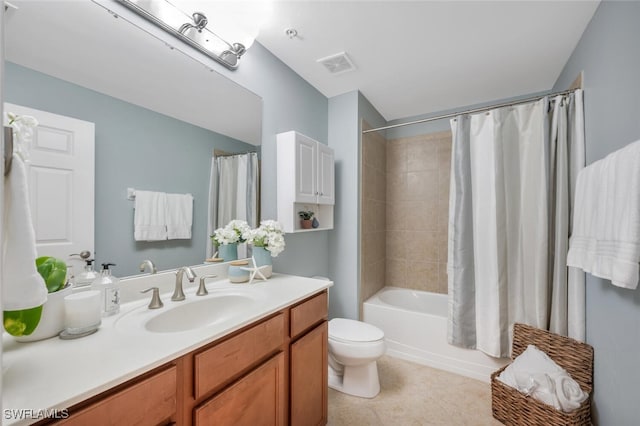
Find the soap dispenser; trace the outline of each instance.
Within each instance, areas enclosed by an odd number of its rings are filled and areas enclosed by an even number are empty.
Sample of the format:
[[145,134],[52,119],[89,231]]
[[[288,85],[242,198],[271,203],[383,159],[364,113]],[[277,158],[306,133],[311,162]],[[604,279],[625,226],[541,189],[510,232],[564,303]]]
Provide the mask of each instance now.
[[86,264],[85,265],[84,270],[75,277],[74,284],[75,288],[80,288],[84,287],[91,286],[95,280],[100,276],[94,269],[93,265],[94,259],[83,259]]
[[102,316],[107,317],[118,313],[120,308],[119,301],[119,279],[112,275],[109,266],[116,266],[112,263],[102,263],[102,270],[100,274],[94,281],[92,285],[92,289],[100,291]]

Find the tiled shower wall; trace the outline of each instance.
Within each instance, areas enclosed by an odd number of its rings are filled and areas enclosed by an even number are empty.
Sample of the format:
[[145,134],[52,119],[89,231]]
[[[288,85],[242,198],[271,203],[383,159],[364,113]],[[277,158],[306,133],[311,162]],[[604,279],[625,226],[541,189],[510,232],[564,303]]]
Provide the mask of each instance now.
[[386,147],[386,214],[385,285],[442,293],[447,293],[447,283],[446,264],[447,258],[449,179],[451,159],[451,131],[406,138],[387,140]]
[[[386,213],[386,139],[378,132],[364,134],[362,138],[362,157],[361,218],[361,272],[360,277],[362,285],[360,293],[361,303],[373,295],[385,285]],[[363,130],[371,127],[363,122]]]

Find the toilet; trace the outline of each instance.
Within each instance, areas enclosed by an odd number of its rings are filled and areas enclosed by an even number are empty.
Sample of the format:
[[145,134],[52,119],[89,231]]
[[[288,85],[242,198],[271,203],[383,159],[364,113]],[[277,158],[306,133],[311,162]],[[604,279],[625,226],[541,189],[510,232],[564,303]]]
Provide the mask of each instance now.
[[380,387],[376,360],[385,354],[384,332],[375,326],[359,321],[341,318],[335,318],[329,321],[328,343],[329,378],[328,376],[329,387],[338,391],[355,396],[367,398],[373,398],[379,393]]

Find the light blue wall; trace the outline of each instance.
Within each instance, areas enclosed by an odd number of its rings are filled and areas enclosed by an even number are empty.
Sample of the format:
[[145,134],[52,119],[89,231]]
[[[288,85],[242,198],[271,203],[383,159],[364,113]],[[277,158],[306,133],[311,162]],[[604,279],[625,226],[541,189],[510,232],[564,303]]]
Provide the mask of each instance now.
[[386,122],[371,103],[357,90],[329,99],[329,145],[334,149],[336,158],[336,185],[335,230],[329,236],[329,255],[330,277],[335,281],[330,293],[330,317],[359,319],[360,266],[360,236],[361,212],[360,208],[361,120],[365,120],[373,127],[385,126]]
[[[556,91],[568,87],[580,71],[584,71],[586,146],[586,157],[589,164],[640,138],[640,24],[640,2],[602,2],[555,85]],[[596,424],[617,426],[636,425],[640,423],[640,406],[638,402],[638,387],[640,383],[640,369],[637,364],[640,357],[640,290],[628,290],[615,287],[608,281],[587,275],[586,338],[595,350],[593,419]]]
[[[292,168],[292,165],[276,165],[276,135],[293,129],[324,144],[328,144],[328,99],[258,43],[254,44],[242,58],[241,66],[235,71],[230,71],[214,64],[217,71],[262,97],[263,101],[262,142],[261,150],[262,160],[262,195],[262,219],[275,219],[277,210],[276,199],[277,188],[276,167]],[[336,231],[319,231],[296,234],[287,234],[285,238],[287,247],[284,252],[274,259],[274,271],[290,273],[307,276],[318,275],[329,276],[328,244],[329,234]]]
[[[7,62],[5,66],[5,101],[68,116],[95,123],[95,252],[96,264],[109,261],[115,263],[114,274],[120,276],[139,274],[138,266],[144,258],[152,259],[160,270],[202,262],[208,237],[206,224],[210,159],[214,148],[232,152],[254,151],[255,147],[210,131],[20,66]],[[126,199],[126,187],[177,193],[191,193],[194,197],[192,240],[175,240],[164,242],[135,242],[133,238],[133,202]]]
[[359,92],[358,95],[358,112],[359,118],[365,120],[373,128],[385,126],[388,124],[384,117],[379,113],[375,107],[363,94]]
[[358,273],[359,223],[358,206],[360,170],[359,172],[359,160],[358,92],[354,91],[329,99],[329,145],[334,149],[335,157],[336,200],[334,222],[335,229],[329,236],[329,256],[330,276],[335,282],[330,291],[329,316],[358,319]]

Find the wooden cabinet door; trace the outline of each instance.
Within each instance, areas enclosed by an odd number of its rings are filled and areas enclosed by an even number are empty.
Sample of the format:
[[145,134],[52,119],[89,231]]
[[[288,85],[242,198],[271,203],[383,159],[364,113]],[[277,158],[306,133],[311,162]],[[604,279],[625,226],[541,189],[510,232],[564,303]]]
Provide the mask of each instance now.
[[286,425],[286,406],[285,359],[284,353],[280,353],[267,361],[247,375],[223,391],[196,408],[194,412],[194,425],[199,426],[207,425],[224,426],[273,426]]
[[328,347],[328,323],[325,321],[291,345],[290,358],[291,369],[290,376],[291,386],[290,390],[291,412],[291,426],[306,425],[325,425],[327,421],[328,369],[327,365]]
[[334,151],[326,145],[318,143],[318,173],[317,180],[318,204],[322,204],[335,205],[334,163]]

